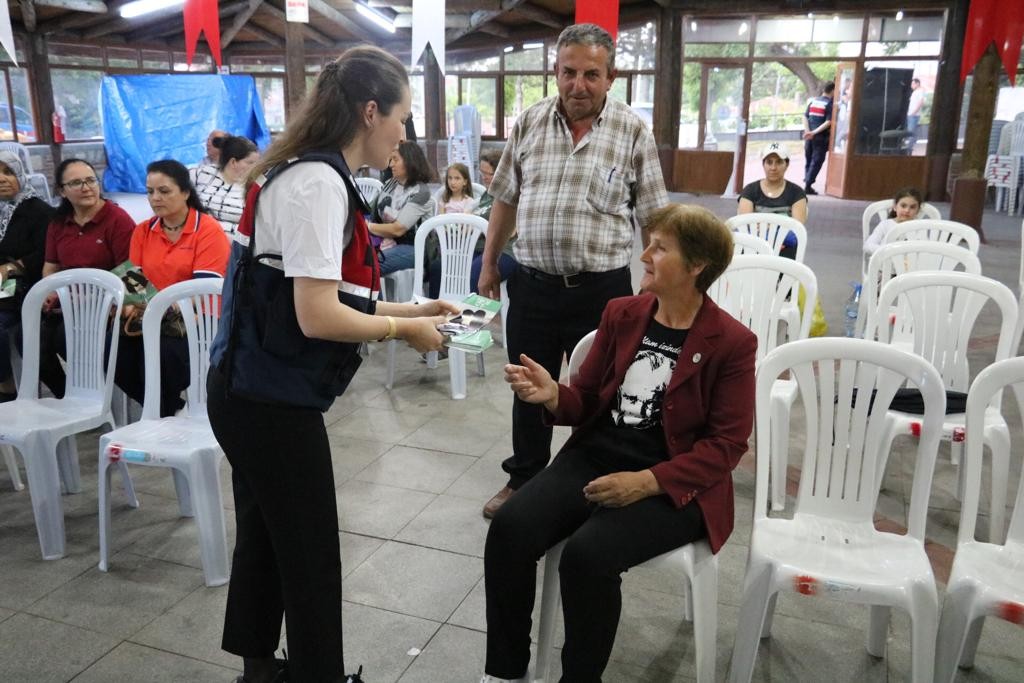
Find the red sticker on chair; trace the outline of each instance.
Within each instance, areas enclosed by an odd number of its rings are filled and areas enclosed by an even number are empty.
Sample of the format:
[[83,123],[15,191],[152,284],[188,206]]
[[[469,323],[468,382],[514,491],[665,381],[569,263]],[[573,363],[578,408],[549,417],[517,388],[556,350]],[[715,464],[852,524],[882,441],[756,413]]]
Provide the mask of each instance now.
[[1024,625],[1024,605],[1012,602],[1004,602],[999,605],[997,614],[1001,618],[1014,624]]
[[816,595],[818,590],[818,580],[812,576],[802,575],[798,575],[793,578],[794,586],[794,590],[798,593],[806,595]]
[[915,421],[910,423],[910,428],[911,434],[915,437],[920,437],[921,433],[922,425],[919,421]]

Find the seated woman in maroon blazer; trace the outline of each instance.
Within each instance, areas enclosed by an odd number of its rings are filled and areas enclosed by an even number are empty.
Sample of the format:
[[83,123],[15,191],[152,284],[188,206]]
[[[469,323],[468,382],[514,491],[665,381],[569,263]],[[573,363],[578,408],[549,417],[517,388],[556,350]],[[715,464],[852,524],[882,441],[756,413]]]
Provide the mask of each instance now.
[[756,336],[704,295],[708,287],[728,267],[733,251],[731,232],[715,215],[700,207],[672,204],[657,212],[649,225],[650,243],[643,255],[642,295],[611,300],[604,312],[595,341],[572,386],[560,385],[533,359],[521,355],[522,365],[506,365],[505,377],[522,401],[543,404],[552,423],[578,427],[551,465],[510,497],[491,522],[485,549],[485,582],[487,589],[487,656],[484,680],[515,680],[527,673],[537,560],[552,546],[567,538],[559,568],[566,638],[562,656],[563,681],[600,681],[614,642],[621,604],[620,573],[662,553],[705,537],[716,554],[732,531],[734,518],[732,471],[746,450],[753,424]]

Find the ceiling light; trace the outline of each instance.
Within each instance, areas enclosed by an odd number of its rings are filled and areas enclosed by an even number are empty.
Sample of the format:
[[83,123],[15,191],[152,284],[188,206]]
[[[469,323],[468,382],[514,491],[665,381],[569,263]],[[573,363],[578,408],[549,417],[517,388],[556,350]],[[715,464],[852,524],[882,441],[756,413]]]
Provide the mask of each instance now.
[[743,35],[747,32],[748,28],[748,24],[746,22],[742,22],[738,30],[738,35]]
[[514,48],[514,46],[510,45],[504,48],[503,52],[505,53],[509,53],[513,52]]
[[834,16],[833,14],[833,21],[834,23],[838,23],[839,21],[839,15],[835,14]]
[[807,18],[809,19],[813,19],[814,17],[814,16],[813,12],[808,12],[807,14]]
[[539,42],[535,42],[533,43],[523,43],[521,47],[525,50],[534,49],[539,49],[543,47],[543,43]]
[[907,34],[908,36],[912,34],[913,30],[913,26],[912,25],[908,25],[907,30]]
[[690,24],[690,28],[691,32],[696,32],[697,28],[697,22],[695,21],[691,21]]
[[391,33],[395,33],[395,24],[394,19],[385,15],[378,10],[367,5],[362,2],[355,2],[354,4],[358,13],[372,22],[381,28]]
[[900,21],[903,19],[904,15],[903,10],[898,10],[895,16],[896,21]]
[[158,11],[178,6],[184,4],[184,0],[137,0],[121,6],[119,10],[120,16],[124,18],[132,18]]

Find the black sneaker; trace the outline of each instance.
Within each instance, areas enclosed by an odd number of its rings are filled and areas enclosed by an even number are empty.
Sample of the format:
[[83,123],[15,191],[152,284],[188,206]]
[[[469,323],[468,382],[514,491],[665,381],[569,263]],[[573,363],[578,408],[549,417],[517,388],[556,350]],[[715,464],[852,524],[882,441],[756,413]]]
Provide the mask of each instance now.
[[808,195],[818,195],[818,194],[814,189],[812,186],[806,186],[805,189],[805,194]]
[[348,674],[345,679],[345,683],[365,683],[361,676],[363,669],[362,665],[360,665],[356,673],[352,674]]

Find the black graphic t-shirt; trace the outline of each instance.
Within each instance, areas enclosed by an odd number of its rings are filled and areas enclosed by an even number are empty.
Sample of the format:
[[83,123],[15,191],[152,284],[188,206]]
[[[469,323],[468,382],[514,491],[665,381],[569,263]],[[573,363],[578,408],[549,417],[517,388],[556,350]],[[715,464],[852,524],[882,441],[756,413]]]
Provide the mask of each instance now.
[[661,426],[661,406],[666,387],[671,377],[688,331],[669,328],[652,319],[651,323],[642,340],[634,360],[627,370],[611,410],[615,426],[643,429]]

